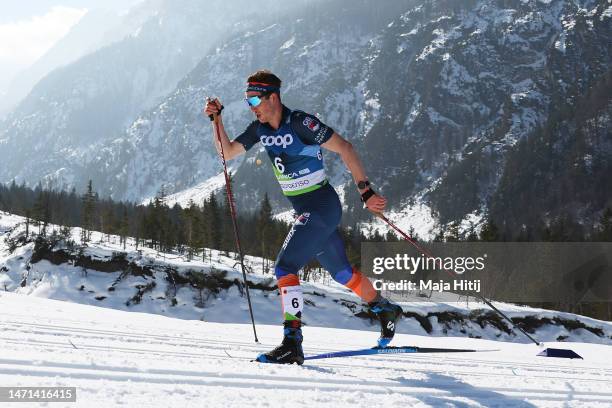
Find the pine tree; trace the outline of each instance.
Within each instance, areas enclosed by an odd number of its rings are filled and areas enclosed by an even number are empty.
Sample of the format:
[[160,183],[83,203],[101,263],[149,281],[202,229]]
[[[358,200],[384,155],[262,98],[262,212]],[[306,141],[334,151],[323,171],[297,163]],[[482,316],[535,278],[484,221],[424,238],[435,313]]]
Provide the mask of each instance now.
[[97,202],[97,196],[93,189],[92,180],[89,180],[85,194],[81,197],[82,209],[82,216],[81,225],[82,229],[81,240],[84,243],[89,242],[91,238],[91,232],[94,226],[94,219]]
[[450,223],[446,232],[445,237],[446,242],[458,242],[460,237],[459,230],[459,223],[456,221],[454,221]]
[[29,229],[31,222],[31,210],[27,209],[25,211],[25,235],[26,241],[29,237]]
[[115,223],[116,223],[114,211],[113,206],[105,202],[104,208],[100,213],[99,220],[100,218],[100,229],[102,233],[106,235],[107,242],[110,242],[110,236],[115,228]]
[[475,225],[471,220],[470,223],[467,233],[466,240],[469,242],[474,242],[478,241],[479,238],[477,233],[476,232],[476,227]]
[[225,251],[229,257],[229,252],[235,250],[235,245],[233,225],[231,211],[229,205],[226,200],[226,204],[220,207],[221,221],[221,249]]
[[45,237],[48,223],[49,223],[51,218],[50,207],[50,200],[49,193],[41,188],[38,191],[36,199],[32,211],[32,217],[37,220],[39,227],[39,234]]
[[483,227],[480,234],[480,240],[487,242],[498,242],[500,239],[499,230],[496,224],[490,219]]
[[183,231],[187,247],[188,245],[188,252],[187,257],[190,262],[196,249],[197,221],[197,207],[194,201],[191,198],[188,203],[188,207],[181,213],[183,220],[184,231]]
[[612,207],[608,207],[604,212],[600,220],[600,227],[597,236],[598,241],[607,242],[612,242]]
[[170,236],[171,232],[169,214],[169,208],[165,202],[166,198],[165,188],[162,186],[159,192],[149,204],[147,210],[147,215],[145,219],[145,237],[152,239],[152,247],[160,251],[164,251],[165,249],[172,240]]
[[208,230],[209,234],[208,239],[209,247],[217,249],[221,249],[222,237],[222,230],[221,232],[222,225],[221,210],[219,206],[218,202],[214,194],[211,194],[206,206],[207,210],[205,219],[203,221],[209,225],[209,229]]
[[129,232],[129,221],[127,212],[127,208],[124,206],[122,206],[122,216],[120,222],[119,221],[118,231],[120,238],[120,244],[123,244],[123,248],[125,251],[126,247],[127,236]]

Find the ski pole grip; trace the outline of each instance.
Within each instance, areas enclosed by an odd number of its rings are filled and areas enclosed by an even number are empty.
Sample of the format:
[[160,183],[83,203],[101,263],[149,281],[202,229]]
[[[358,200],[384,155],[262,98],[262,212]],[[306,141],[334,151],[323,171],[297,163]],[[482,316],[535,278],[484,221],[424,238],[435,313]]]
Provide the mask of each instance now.
[[[218,112],[217,111],[217,116],[221,114],[221,113],[224,108],[224,107],[222,104],[221,106]],[[210,121],[214,121],[214,115],[210,114],[212,115],[208,115],[208,116],[210,120]]]

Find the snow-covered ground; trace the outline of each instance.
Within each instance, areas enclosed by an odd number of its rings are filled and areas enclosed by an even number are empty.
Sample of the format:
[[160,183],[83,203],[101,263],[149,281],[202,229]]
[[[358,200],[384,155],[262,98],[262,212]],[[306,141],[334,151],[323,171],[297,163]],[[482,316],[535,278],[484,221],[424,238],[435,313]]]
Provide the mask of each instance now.
[[[77,386],[77,403],[50,403],[46,406],[108,407],[113,406],[331,406],[514,406],[521,407],[544,406],[612,406],[612,323],[571,314],[498,303],[498,307],[513,318],[545,322],[533,328],[532,334],[547,343],[540,347],[502,328],[485,305],[447,293],[436,294],[427,302],[418,293],[394,294],[405,310],[392,345],[499,350],[465,354],[419,354],[358,357],[308,361],[303,367],[265,365],[249,362],[260,352],[273,348],[281,341],[280,303],[272,275],[263,273],[262,258],[245,257],[252,272],[248,279],[260,286],[251,290],[260,344],[254,343],[245,299],[234,282],[219,290],[198,292],[188,279],[195,272],[209,276],[224,272],[220,285],[241,280],[234,257],[210,250],[206,259],[186,260],[185,255],[160,253],[148,248],[135,248],[132,239],[124,250],[115,237],[105,237],[95,231],[88,246],[70,250],[60,245],[53,254],[36,251],[34,242],[23,242],[11,251],[8,240],[23,237],[24,225],[21,217],[0,212],[0,383],[4,386]],[[377,339],[378,323],[363,316],[364,305],[345,288],[324,275],[312,282],[304,282],[304,347],[307,354],[371,347]],[[544,347],[571,348],[585,360],[567,360],[535,356]],[[130,272],[109,270],[106,262],[127,265]],[[78,244],[79,230],[73,229],[72,234]],[[107,271],[84,267],[102,265]]]
[[[420,354],[356,357],[308,361],[302,366],[279,366],[249,362],[255,355],[278,344],[280,334],[277,326],[257,325],[260,344],[254,344],[251,325],[181,320],[157,315],[120,311],[0,291],[0,383],[4,386],[54,386],[77,387],[77,403],[50,403],[45,406],[89,407],[136,406],[176,407],[343,406],[426,407],[450,406],[469,407],[612,407],[612,350],[610,346],[579,343],[546,344],[576,350],[585,360],[571,360],[536,357],[540,348],[533,344],[517,344],[465,338],[436,338],[403,334],[397,335],[396,344],[436,347],[495,349],[500,351],[459,354]],[[373,340],[361,331],[306,326],[304,347],[306,355],[328,351],[370,347]],[[13,403],[16,407],[33,405]]]

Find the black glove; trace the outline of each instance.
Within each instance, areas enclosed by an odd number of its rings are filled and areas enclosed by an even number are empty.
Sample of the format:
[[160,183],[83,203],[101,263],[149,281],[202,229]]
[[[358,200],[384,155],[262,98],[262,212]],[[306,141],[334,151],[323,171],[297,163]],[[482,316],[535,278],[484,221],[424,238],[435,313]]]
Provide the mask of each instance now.
[[364,204],[364,209],[366,206],[366,201],[374,195],[376,195],[376,194],[372,188],[370,188],[361,194],[361,200]]
[[[222,104],[217,114],[218,115],[220,115],[222,111],[224,108],[224,107]],[[210,121],[214,121],[214,115],[209,115],[209,117]]]

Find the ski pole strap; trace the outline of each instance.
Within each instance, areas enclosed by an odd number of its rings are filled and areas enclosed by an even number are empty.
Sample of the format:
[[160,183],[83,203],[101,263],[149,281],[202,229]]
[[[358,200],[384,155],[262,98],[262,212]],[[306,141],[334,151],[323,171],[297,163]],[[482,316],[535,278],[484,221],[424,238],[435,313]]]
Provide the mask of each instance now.
[[364,204],[364,208],[365,207],[366,201],[374,195],[376,195],[376,194],[372,188],[371,188],[362,193],[361,196],[361,200]]

